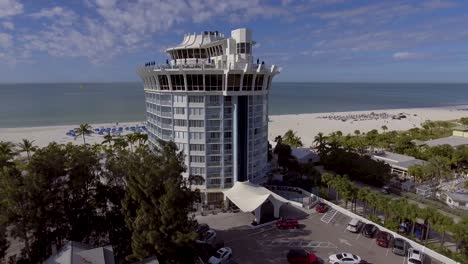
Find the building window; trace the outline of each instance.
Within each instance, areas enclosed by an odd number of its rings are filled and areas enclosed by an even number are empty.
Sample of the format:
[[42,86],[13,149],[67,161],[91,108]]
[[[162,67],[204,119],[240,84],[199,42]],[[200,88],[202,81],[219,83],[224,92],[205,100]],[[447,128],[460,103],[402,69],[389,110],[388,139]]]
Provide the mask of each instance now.
[[204,101],[204,96],[189,96],[188,101],[189,99],[189,103],[203,103]]
[[204,121],[202,120],[189,120],[189,126],[192,127],[204,127]]
[[180,126],[185,127],[187,124],[187,120],[183,119],[174,119],[174,126]]
[[175,134],[175,138],[178,139],[186,139],[187,137],[187,132],[180,131],[176,131],[174,132]]
[[205,173],[205,172],[204,168],[200,167],[190,167],[190,173],[193,175],[201,175]]
[[190,139],[197,140],[203,140],[204,138],[204,133],[202,132],[190,132],[189,135]]
[[189,150],[192,151],[204,151],[205,149],[205,145],[203,144],[190,144],[189,146]]
[[214,74],[210,75],[205,75],[205,86],[207,91],[222,91],[223,89],[223,83],[222,79],[223,75],[219,74]]
[[185,113],[185,108],[181,107],[174,107],[174,112],[175,114],[184,115]]
[[166,75],[158,75],[158,79],[160,87],[160,90],[169,90],[169,84],[168,79]]
[[251,43],[238,43],[236,44],[237,54],[250,54],[251,52]]
[[190,162],[203,163],[205,162],[205,156],[190,156]]
[[255,81],[255,89],[256,91],[261,90],[262,90],[263,83],[264,77],[263,75],[257,75]]
[[243,79],[242,86],[242,90],[245,91],[250,91],[252,90],[253,76],[252,74],[244,74]]
[[229,74],[228,76],[227,91],[239,91],[240,85],[241,75],[239,74]]
[[174,95],[174,102],[180,103],[184,103],[185,101],[185,95]]
[[187,81],[187,90],[190,91],[203,91],[203,75],[199,74],[195,75],[189,74],[190,75],[186,75]]
[[224,138],[227,139],[231,139],[232,137],[232,132],[224,132]]
[[181,74],[177,74],[179,75],[170,75],[171,77],[172,86],[173,90],[185,90],[184,79],[183,75]]
[[192,116],[196,116],[203,115],[204,113],[204,109],[202,108],[190,108],[189,111],[190,111],[190,115]]

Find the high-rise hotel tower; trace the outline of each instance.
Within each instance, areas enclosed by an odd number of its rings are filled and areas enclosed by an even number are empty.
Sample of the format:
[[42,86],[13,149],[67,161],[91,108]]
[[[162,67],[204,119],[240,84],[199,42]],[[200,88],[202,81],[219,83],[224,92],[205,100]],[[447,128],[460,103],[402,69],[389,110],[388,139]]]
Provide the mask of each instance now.
[[158,140],[173,141],[185,153],[187,170],[186,175],[201,175],[205,180],[202,186],[196,186],[208,195],[204,198],[208,201],[218,200],[222,197],[221,190],[232,186],[235,181],[255,181],[264,176],[267,168],[268,137],[268,94],[273,77],[280,72],[275,65],[268,66],[264,62],[254,58],[252,54],[253,43],[250,30],[243,28],[232,31],[229,38],[218,32],[206,31],[200,34],[186,35],[180,45],[166,49],[170,57],[163,66],[152,62],[148,63],[137,71],[144,83],[147,123],[150,147],[156,147]]

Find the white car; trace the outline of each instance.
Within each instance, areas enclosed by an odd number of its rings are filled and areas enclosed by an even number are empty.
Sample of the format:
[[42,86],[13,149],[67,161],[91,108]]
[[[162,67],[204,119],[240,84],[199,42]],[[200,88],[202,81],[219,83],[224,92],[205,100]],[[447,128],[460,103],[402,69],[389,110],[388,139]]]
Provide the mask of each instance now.
[[413,248],[410,248],[408,251],[408,256],[407,263],[410,264],[420,264],[424,263],[424,259],[425,255],[421,252],[420,251]]
[[215,256],[210,257],[208,261],[209,264],[223,264],[228,263],[228,260],[230,260],[232,256],[232,249],[228,247],[224,247],[217,250],[217,252],[213,255]]
[[329,258],[329,263],[334,264],[359,264],[361,260],[362,259],[358,256],[350,253],[338,253],[340,254],[330,255]]
[[348,223],[348,225],[346,229],[351,232],[355,233],[359,233],[360,228],[361,224],[361,223],[358,219],[354,218]]

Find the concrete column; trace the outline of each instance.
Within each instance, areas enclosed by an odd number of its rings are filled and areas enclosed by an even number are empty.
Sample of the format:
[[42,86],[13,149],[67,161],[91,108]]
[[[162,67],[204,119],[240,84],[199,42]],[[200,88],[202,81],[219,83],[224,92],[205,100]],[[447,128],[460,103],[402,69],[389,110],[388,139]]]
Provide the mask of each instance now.
[[274,216],[275,218],[279,218],[280,209],[282,204],[280,203],[273,203],[274,207]]

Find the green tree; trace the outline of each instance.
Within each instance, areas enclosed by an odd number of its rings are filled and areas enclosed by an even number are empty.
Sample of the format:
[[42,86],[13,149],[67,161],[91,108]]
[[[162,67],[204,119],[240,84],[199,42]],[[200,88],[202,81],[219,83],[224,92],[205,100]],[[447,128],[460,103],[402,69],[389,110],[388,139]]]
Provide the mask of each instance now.
[[14,163],[12,161],[16,154],[14,148],[14,144],[10,142],[0,141],[0,168],[4,166],[10,166]]
[[330,189],[333,181],[335,177],[336,176],[330,173],[326,172],[321,175],[321,181],[326,184],[328,189],[328,193],[326,194],[330,195]]
[[7,239],[7,229],[5,225],[1,223],[0,224],[0,263],[2,263],[2,259],[4,259],[6,252],[8,249],[10,245],[9,241]]
[[19,150],[19,151],[27,153],[28,161],[30,161],[31,157],[30,153],[36,151],[37,147],[33,145],[34,140],[32,141],[26,139],[22,139],[22,142],[18,144]]
[[450,161],[448,158],[440,156],[437,156],[430,158],[427,163],[424,166],[425,169],[427,174],[434,178],[438,180],[441,180],[442,178],[449,179],[453,176],[452,172],[450,168]]
[[408,174],[413,177],[415,182],[422,182],[425,178],[426,173],[424,165],[420,164],[416,164],[411,166],[408,168]]
[[283,135],[282,139],[282,143],[296,148],[298,147],[302,147],[303,145],[303,144],[300,137],[292,130],[290,129]]
[[324,152],[326,148],[327,141],[327,137],[321,132],[317,134],[318,135],[314,137],[314,143],[320,155],[322,155]]
[[382,129],[384,133],[388,130],[388,127],[386,125],[382,125],[384,126],[381,126],[381,130]]
[[103,144],[107,144],[110,148],[112,144],[114,138],[113,137],[110,133],[107,133],[104,137],[104,139],[102,143]]
[[460,118],[460,123],[463,125],[468,125],[468,117],[464,117]]
[[193,203],[199,199],[199,194],[190,190],[188,183],[183,179],[181,174],[185,169],[183,162],[184,158],[181,152],[177,153],[177,148],[174,143],[159,142],[163,147],[155,154],[146,150],[131,154],[125,177],[127,184],[127,191],[123,203],[123,207],[126,221],[132,232],[132,242],[133,258],[142,259],[154,255],[158,256],[164,263],[193,263],[194,255],[193,243],[197,236],[194,231],[196,223],[189,215],[189,211],[192,207]]
[[86,124],[79,124],[81,125],[77,128],[75,128],[76,137],[80,137],[80,135],[83,139],[83,143],[86,144],[85,137],[90,135],[93,133],[92,128],[89,124],[85,123]]
[[364,205],[363,210],[363,214],[366,215],[367,208],[368,204],[369,195],[371,191],[368,187],[363,187],[365,188],[359,188],[357,194],[357,199],[359,199]]
[[437,218],[433,226],[433,230],[434,229],[440,234],[442,234],[442,238],[440,240],[440,244],[441,248],[443,246],[445,242],[446,232],[451,230],[454,223],[453,219],[445,215],[444,214],[438,213]]

